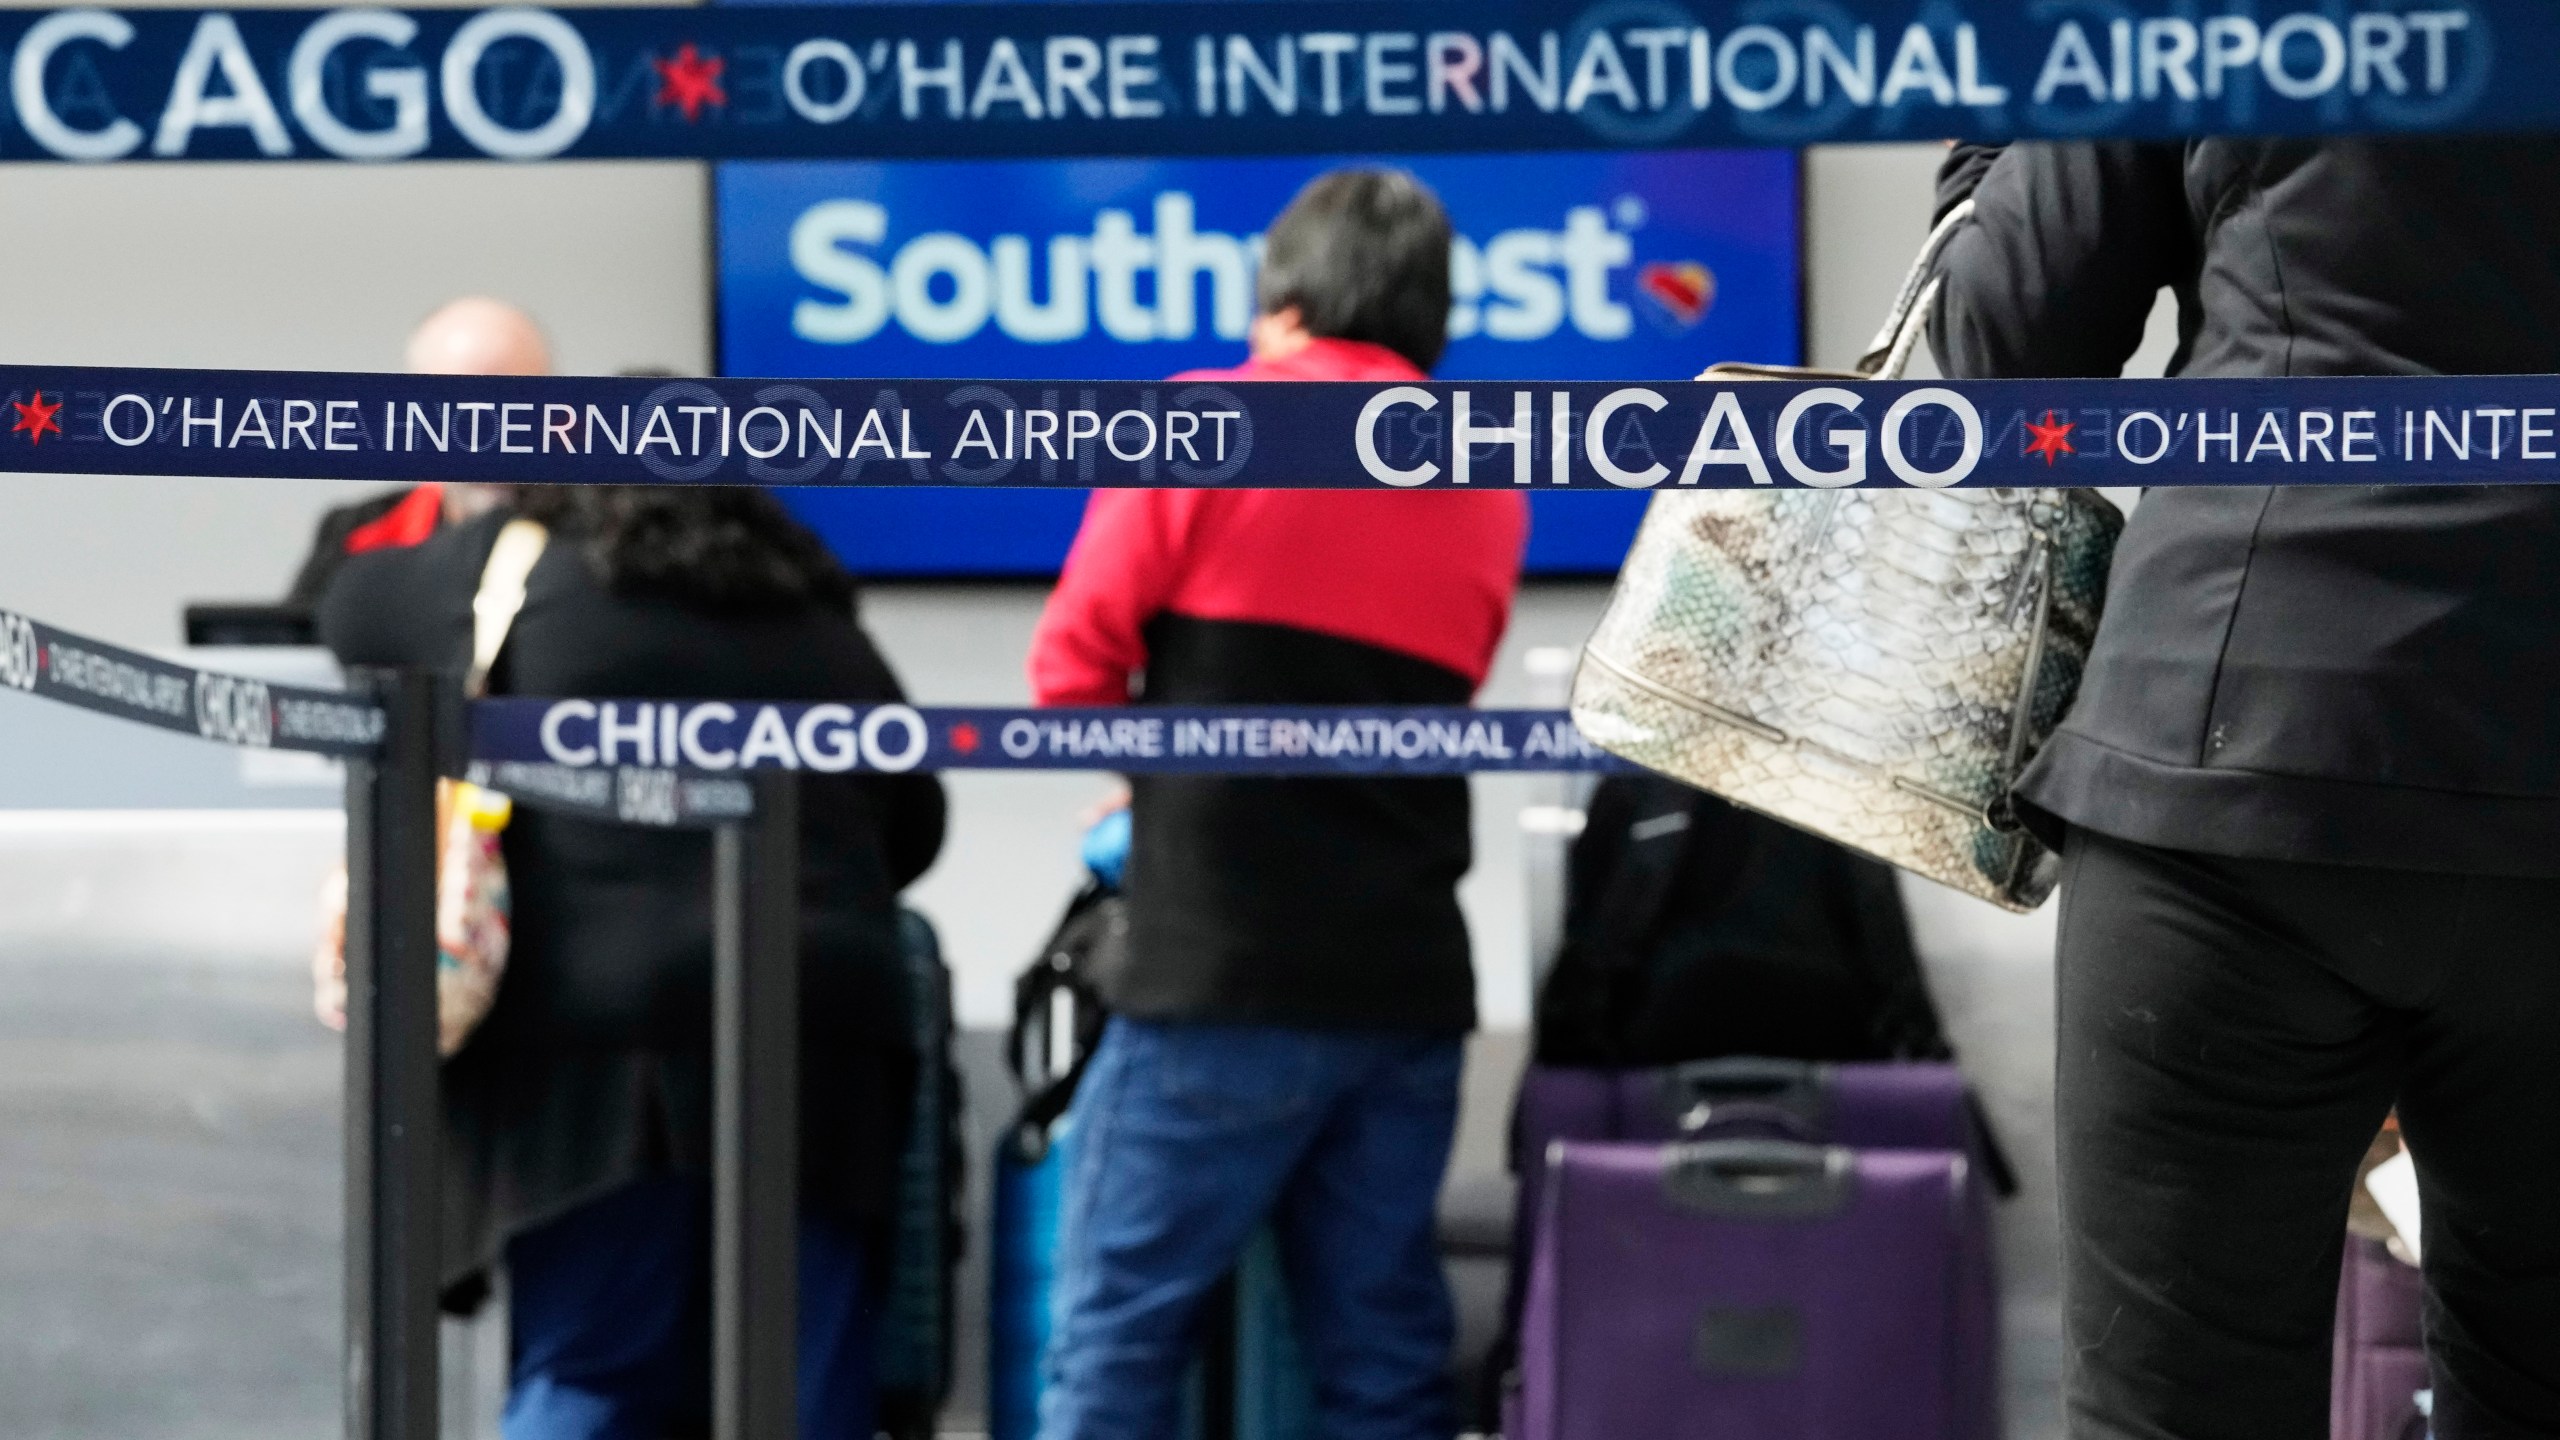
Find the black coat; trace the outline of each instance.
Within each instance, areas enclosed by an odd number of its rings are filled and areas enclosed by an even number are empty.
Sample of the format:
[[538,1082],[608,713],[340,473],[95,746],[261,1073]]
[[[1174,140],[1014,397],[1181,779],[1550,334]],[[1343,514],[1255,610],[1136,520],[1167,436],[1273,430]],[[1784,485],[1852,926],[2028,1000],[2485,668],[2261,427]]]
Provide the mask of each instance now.
[[[2153,490],[2136,509],[2116,557],[2105,618],[2077,703],[2020,788],[2031,809],[2138,843],[2227,855],[2485,874],[2560,874],[2560,489],[2309,487]],[[2560,372],[2560,147],[2536,140],[2206,140],[2179,145],[2073,144],[1956,151],[1941,179],[1941,209],[1973,192],[1978,213],[1943,259],[1947,288],[1931,337],[1944,369],[1960,378],[2115,375],[2136,346],[2158,290],[2179,297],[2183,340],[2171,373],[2192,376]]]
[[[491,1014],[443,1070],[447,1279],[462,1279],[494,1260],[509,1235],[646,1174],[707,1168],[710,1147],[711,841],[706,833],[654,831],[544,813],[520,806],[503,838],[514,902],[511,962]],[[896,893],[930,865],[943,837],[943,793],[933,777],[810,776],[803,783],[802,1166],[810,1205],[868,1230],[888,1219],[915,1070],[906,981],[896,942]],[[556,536],[529,578],[527,598],[492,677],[491,691],[541,696],[720,697],[877,701],[903,698],[898,683],[848,609],[722,614],[664,599],[617,597],[599,585],[571,536]],[[351,556],[331,585],[319,615],[324,640],[345,663],[461,669],[468,661],[471,602],[503,513],[439,532],[421,546]]]

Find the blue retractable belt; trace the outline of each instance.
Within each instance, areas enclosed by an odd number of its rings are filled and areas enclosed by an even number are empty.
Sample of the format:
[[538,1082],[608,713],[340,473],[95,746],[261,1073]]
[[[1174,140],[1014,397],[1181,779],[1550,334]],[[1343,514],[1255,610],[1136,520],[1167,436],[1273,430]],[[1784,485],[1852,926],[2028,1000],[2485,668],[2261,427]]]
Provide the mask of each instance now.
[[338,692],[315,690],[195,669],[62,630],[14,612],[0,611],[0,688],[217,742],[247,748],[294,750],[340,756],[367,755],[379,748],[385,719],[379,707]]
[[526,378],[0,366],[0,471],[529,483],[652,483],[991,488],[1553,489],[2511,484],[2560,481],[2560,377],[2358,377],[2259,379],[1630,383],[1077,382]]
[[498,698],[471,705],[470,746],[474,760],[486,766],[521,765],[601,778],[624,769],[669,768],[704,777],[761,769],[789,769],[818,774],[881,774],[952,770],[1095,770],[1133,774],[1407,776],[1508,772],[1611,772],[1634,768],[1584,741],[1565,712],[1437,707],[1147,706],[1112,708],[927,707],[787,701]]

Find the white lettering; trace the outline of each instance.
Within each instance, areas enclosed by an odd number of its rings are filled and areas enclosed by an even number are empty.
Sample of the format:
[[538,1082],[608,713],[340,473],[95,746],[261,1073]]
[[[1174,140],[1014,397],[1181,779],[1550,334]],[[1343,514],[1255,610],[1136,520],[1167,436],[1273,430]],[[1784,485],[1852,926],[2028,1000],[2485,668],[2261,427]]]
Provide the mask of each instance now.
[[1407,469],[1390,466],[1377,447],[1376,427],[1389,409],[1399,405],[1411,405],[1426,412],[1436,407],[1437,399],[1429,391],[1413,386],[1395,386],[1376,392],[1364,405],[1356,421],[1354,450],[1367,474],[1386,484],[1403,488],[1427,484],[1441,473],[1439,464],[1427,461]]
[[[1683,486],[1697,485],[1706,464],[1741,464],[1755,486],[1768,486],[1774,482],[1736,396],[1730,389],[1717,392],[1676,483]],[[1714,443],[1719,434],[1730,437],[1728,444]]]
[[1808,412],[1819,406],[1831,406],[1854,413],[1862,403],[1859,394],[1837,387],[1814,387],[1798,394],[1780,411],[1776,424],[1775,441],[1779,463],[1795,480],[1818,489],[1858,485],[1867,479],[1867,434],[1862,428],[1836,427],[1825,433],[1825,442],[1845,452],[1845,459],[1838,470],[1818,470],[1809,465],[1799,453],[1796,440],[1798,430]]
[[803,712],[794,736],[801,759],[808,768],[823,773],[842,773],[854,769],[860,758],[859,736],[854,729],[854,711],[840,704],[818,704]]
[[[1971,403],[1959,393],[1939,387],[1926,387],[1906,392],[1889,406],[1882,419],[1881,451],[1888,470],[1909,485],[1922,488],[1944,488],[1956,484],[1975,469],[1982,453],[1984,440],[1980,416]],[[1934,406],[1945,409],[1952,415],[1963,434],[1958,458],[1951,466],[1939,471],[1926,471],[1911,463],[1902,449],[1901,436],[1905,420],[1917,409]]]
[[[153,153],[165,157],[183,156],[197,128],[240,128],[249,131],[262,155],[281,157],[292,153],[292,144],[233,17],[223,11],[203,14],[180,61],[153,143]],[[229,93],[219,97],[205,93],[217,66]]]
[[1639,471],[1631,471],[1616,464],[1606,445],[1604,426],[1620,411],[1630,406],[1638,406],[1657,413],[1668,405],[1666,398],[1651,389],[1631,388],[1613,391],[1593,406],[1585,422],[1584,432],[1586,459],[1605,481],[1620,488],[1643,489],[1657,485],[1670,474],[1667,467],[1657,462]]
[[406,47],[419,29],[414,19],[395,11],[339,10],[316,20],[299,39],[288,62],[288,97],[295,118],[323,149],[348,160],[388,160],[417,154],[429,144],[428,85],[425,72],[416,66],[368,67],[362,71],[362,92],[372,99],[390,101],[394,109],[389,126],[366,131],[349,125],[329,109],[323,86],[328,60],[343,44],[368,39],[393,47]]
[[44,15],[28,28],[13,56],[10,79],[12,99],[17,117],[32,139],[59,158],[89,162],[115,160],[131,153],[143,140],[142,128],[122,115],[96,130],[76,130],[50,108],[44,76],[53,55],[70,42],[85,40],[122,50],[136,34],[130,22],[111,11],[77,8]]
[[[447,118],[468,141],[496,159],[542,160],[562,152],[584,134],[592,119],[597,94],[594,60],[579,32],[560,16],[528,7],[483,11],[460,25],[441,60],[441,87]],[[482,107],[476,80],[481,60],[496,42],[513,38],[531,40],[548,50],[560,73],[558,106],[547,121],[521,131],[499,123]]]

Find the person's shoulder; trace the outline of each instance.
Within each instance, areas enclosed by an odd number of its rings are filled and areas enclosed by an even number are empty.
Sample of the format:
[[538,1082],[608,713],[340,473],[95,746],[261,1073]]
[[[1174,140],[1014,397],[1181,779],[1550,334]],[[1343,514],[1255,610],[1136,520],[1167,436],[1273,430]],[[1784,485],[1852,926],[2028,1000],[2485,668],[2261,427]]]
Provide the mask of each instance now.
[[401,543],[349,549],[340,566],[331,590],[399,583],[430,586],[454,583],[474,583],[508,516],[502,512],[493,512],[456,525],[444,525],[419,538]]
[[458,526],[444,527],[414,544],[373,548],[344,556],[319,599],[316,616],[323,641],[347,663],[398,664],[442,664],[449,658],[442,654],[458,616],[467,617],[479,575],[506,515],[493,513]]

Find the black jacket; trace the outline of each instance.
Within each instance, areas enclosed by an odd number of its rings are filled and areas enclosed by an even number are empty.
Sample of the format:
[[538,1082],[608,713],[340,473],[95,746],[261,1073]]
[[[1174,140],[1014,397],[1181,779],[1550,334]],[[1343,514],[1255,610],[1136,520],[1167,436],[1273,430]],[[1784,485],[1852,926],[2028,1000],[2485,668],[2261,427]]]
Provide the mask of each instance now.
[[[1465,1030],[1474,1022],[1474,987],[1468,936],[1455,892],[1472,859],[1470,794],[1466,778],[1351,779],[1157,775],[1132,777],[1133,834],[1128,871],[1132,934],[1094,976],[1113,1010],[1149,1020]],[[1145,626],[1150,655],[1143,704],[1206,706],[1252,704],[1465,706],[1476,687],[1472,678],[1385,648],[1287,626],[1159,614]]]
[[[2077,703],[2020,788],[2031,809],[2134,842],[2235,856],[2505,875],[2560,875],[2560,516],[2560,491],[2542,488],[2312,488],[2151,491],[2136,509],[2115,560],[2104,622]],[[2560,147],[2533,141],[2200,141],[2181,145],[2073,144],[1956,151],[1941,178],[1941,211],[1972,192],[1978,212],[1942,260],[1947,289],[1931,335],[1943,368],[1961,378],[2115,375],[2135,347],[2158,290],[2177,293],[2183,340],[2171,373],[2192,376],[2560,372]]]
[[[513,896],[513,950],[493,1011],[443,1070],[447,1279],[460,1279],[494,1259],[510,1234],[649,1173],[707,1168],[710,1145],[710,837],[549,815],[520,806],[503,838]],[[865,777],[803,775],[802,1168],[810,1204],[866,1229],[889,1218],[915,1067],[904,969],[896,948],[896,894],[934,860],[945,817],[940,783],[929,776]],[[597,583],[572,537],[556,536],[529,578],[528,595],[492,677],[492,690],[530,695],[878,700],[903,699],[897,682],[849,611],[718,614],[664,599],[617,597]],[[345,663],[462,668],[469,654],[471,601],[504,513],[438,531],[421,545],[349,556],[331,585],[319,616],[323,638]]]

